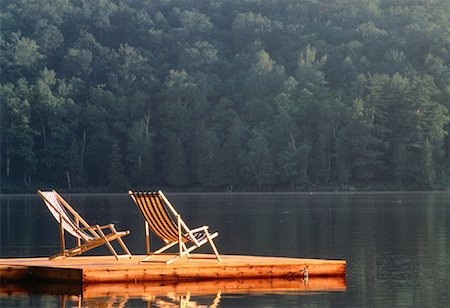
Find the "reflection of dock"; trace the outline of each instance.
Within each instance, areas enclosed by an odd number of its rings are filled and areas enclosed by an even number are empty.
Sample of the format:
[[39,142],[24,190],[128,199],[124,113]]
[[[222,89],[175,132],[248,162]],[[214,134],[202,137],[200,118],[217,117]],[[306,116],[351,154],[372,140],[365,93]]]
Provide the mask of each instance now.
[[61,281],[85,284],[96,283],[156,281],[160,282],[175,281],[193,281],[217,279],[287,278],[302,277],[345,277],[346,262],[339,260],[330,260],[266,257],[223,255],[223,263],[218,263],[213,255],[199,254],[192,254],[191,261],[185,259],[179,260],[167,266],[164,262],[167,256],[155,256],[153,262],[139,263],[145,256],[135,256],[131,259],[123,259],[116,261],[112,256],[83,256],[64,259],[32,258],[10,259],[0,259],[0,279],[9,281],[29,279]]
[[31,294],[35,293],[44,294],[71,295],[82,295],[84,299],[106,298],[113,297],[148,298],[173,294],[181,295],[186,294],[197,296],[215,294],[219,292],[222,294],[280,294],[310,292],[337,292],[346,291],[346,282],[344,277],[318,277],[314,278],[282,279],[284,278],[267,279],[245,279],[241,280],[227,279],[183,282],[162,284],[158,282],[134,283],[109,283],[89,284],[82,286],[78,284],[62,284],[50,283],[28,284],[4,284],[0,290],[0,295],[8,295]]
[[214,294],[219,291],[223,294],[273,294],[294,292],[327,291],[346,291],[346,283],[344,277],[316,277],[318,278],[298,279],[284,279],[280,278],[272,279],[249,279],[239,280],[227,279],[190,282],[183,282],[175,284],[169,284],[163,285],[154,283],[122,284],[94,284],[83,287],[83,296],[86,298],[107,297],[113,295],[135,297],[140,297],[150,294],[156,295],[171,294],[182,294],[201,295]]
[[335,292],[346,291],[345,277],[316,277],[314,278],[282,279],[251,279],[235,280],[227,279],[170,283],[151,282],[141,283],[105,283],[80,285],[80,284],[43,283],[33,284],[4,284],[0,289],[0,296],[9,296],[33,294],[44,294],[61,295],[62,307],[124,307],[129,299],[139,299],[147,303],[147,307],[220,307],[220,301],[228,296],[245,295],[289,294],[293,295],[312,294],[309,292]]

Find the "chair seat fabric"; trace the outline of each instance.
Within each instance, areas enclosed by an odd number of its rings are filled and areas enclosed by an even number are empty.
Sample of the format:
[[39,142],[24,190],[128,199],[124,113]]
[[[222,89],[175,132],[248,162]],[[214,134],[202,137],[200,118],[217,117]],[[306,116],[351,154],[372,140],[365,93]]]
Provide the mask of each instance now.
[[[198,242],[203,241],[207,237],[205,232],[200,231],[198,232],[193,233],[193,235]],[[191,236],[188,234],[185,235],[190,238]],[[195,242],[192,238],[191,240],[194,242]]]
[[[90,225],[82,218],[80,214],[73,209],[56,191],[40,191],[39,189],[38,193],[42,198],[48,209],[60,226],[60,231],[61,253],[49,258],[63,257],[64,258],[78,255],[105,244],[117,260],[121,257],[131,257],[131,254],[121,237],[128,235],[130,231],[117,231],[112,223],[102,227],[95,225]],[[77,246],[69,249],[65,249],[65,232],[77,238]],[[119,256],[109,241],[117,241],[126,254]],[[110,229],[105,235],[104,229]]]
[[192,232],[172,205],[160,190],[157,192],[137,192],[129,191],[130,196],[139,209],[143,216],[146,224],[146,230],[150,229],[153,233],[164,241],[167,244],[153,253],[150,250],[150,245],[149,232],[146,232],[146,240],[148,257],[143,260],[143,262],[150,258],[154,254],[158,254],[178,244],[179,250],[179,254],[175,257],[166,262],[167,264],[173,261],[177,258],[181,258],[185,255],[189,257],[189,253],[204,244],[209,243],[215,254],[218,261],[221,262],[220,256],[212,239],[216,237],[219,233],[210,234],[207,226],[196,229]]

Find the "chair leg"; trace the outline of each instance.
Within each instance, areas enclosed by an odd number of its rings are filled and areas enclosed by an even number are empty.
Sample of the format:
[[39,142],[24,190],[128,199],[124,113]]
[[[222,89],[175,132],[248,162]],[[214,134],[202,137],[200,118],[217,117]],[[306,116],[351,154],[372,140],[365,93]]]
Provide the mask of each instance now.
[[184,250],[179,254],[165,262],[167,264],[169,264],[173,262],[177,259],[180,258],[180,259],[185,255],[187,255],[189,260],[190,261],[191,261],[189,253],[197,248],[201,246],[202,245],[198,246],[194,245],[188,248],[187,247],[184,243],[182,243]]
[[[121,237],[118,237],[117,240],[120,245],[125,253],[125,256],[128,256],[129,258],[133,257],[131,255],[131,253],[123,241]],[[114,226],[115,225],[110,224],[110,228],[113,233],[116,234],[118,233]]]
[[165,262],[166,265],[167,263],[167,265],[172,263],[173,262],[178,258],[179,258],[179,255],[178,255],[173,258]]
[[66,251],[65,246],[65,242],[64,231],[63,222],[62,224],[63,219],[61,215],[60,218],[60,223],[59,227],[60,235],[60,241],[61,255],[64,256]]
[[164,251],[179,243],[176,241],[174,242],[172,242],[163,247],[156,251],[152,254],[149,255],[139,262],[145,262],[149,260],[155,255],[159,254]]
[[117,240],[123,249],[125,253],[125,255],[129,257],[129,258],[133,258],[132,257],[131,253],[121,238],[118,238]]
[[63,259],[67,257],[65,254],[66,253],[59,253],[55,255],[49,257],[49,260],[59,259],[57,258]]
[[221,259],[217,249],[208,231],[205,232],[207,233],[205,233],[207,237],[208,241],[210,244],[217,258],[219,263],[221,262]]
[[184,243],[182,243],[185,253],[187,256],[190,262],[191,260],[191,258],[189,252],[186,251],[188,250],[186,244]]
[[153,253],[153,255],[159,254],[164,251],[172,247],[177,244],[179,243],[176,241],[171,243],[170,243],[163,247]]
[[120,260],[119,259],[118,255],[114,248],[111,244],[106,237],[104,233],[101,229],[99,225],[96,225],[96,228],[100,235],[103,239],[105,242],[105,243],[109,249],[116,259],[116,260]]
[[183,252],[183,246],[184,244],[182,240],[181,227],[181,219],[180,215],[177,215],[178,234],[179,251],[179,255],[181,259],[182,258]]
[[98,247],[104,244],[104,240],[105,239],[101,238],[95,242],[87,242],[81,245],[82,246],[77,246],[73,248],[69,249],[66,250],[64,255],[67,257],[71,257],[79,255],[85,252]]
[[145,258],[140,261],[141,262],[145,262],[150,260],[153,256],[153,254],[149,255],[148,254]]
[[[205,239],[197,244],[199,245],[193,245],[190,247],[188,249],[186,245],[184,245],[184,251],[180,254],[167,261],[166,260],[166,264],[169,264],[175,261],[176,259],[181,258],[185,255],[189,256],[189,261],[190,259],[190,252],[191,252],[196,249],[203,245],[207,242],[209,242],[214,252],[219,263],[221,262],[221,259],[217,249],[212,239],[218,236],[217,232],[212,235],[207,232],[206,230],[206,239]],[[176,241],[175,244],[177,243]]]
[[148,256],[151,252],[151,244],[150,233],[149,226],[147,221],[145,221],[145,230],[146,246],[146,252]]

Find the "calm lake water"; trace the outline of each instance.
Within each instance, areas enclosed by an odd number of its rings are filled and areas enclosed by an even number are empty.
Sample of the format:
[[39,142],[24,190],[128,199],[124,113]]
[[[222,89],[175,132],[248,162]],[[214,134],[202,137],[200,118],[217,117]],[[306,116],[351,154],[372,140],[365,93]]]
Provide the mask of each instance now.
[[[142,297],[117,296],[94,299],[83,299],[78,303],[77,298],[58,295],[38,294],[28,295],[0,292],[0,307],[75,307],[79,304],[83,307],[174,307],[178,305],[193,307],[197,304],[210,305],[214,302],[220,307],[448,307],[450,303],[450,192],[421,193],[339,193],[183,194],[165,193],[192,228],[206,224],[221,234],[215,241],[221,254],[239,254],[337,259],[347,259],[346,290],[333,292],[272,292],[268,290],[260,294],[247,293],[223,294],[218,301],[215,293],[204,295],[176,294]],[[1,196],[0,216],[1,222],[0,257],[19,257],[46,256],[56,253],[59,248],[58,227],[38,195],[15,195],[11,196]],[[115,222],[117,229],[129,229],[132,233],[124,239],[133,254],[145,254],[143,219],[127,194],[92,195],[75,194],[63,195],[91,224]],[[108,251],[96,250],[96,254]]]

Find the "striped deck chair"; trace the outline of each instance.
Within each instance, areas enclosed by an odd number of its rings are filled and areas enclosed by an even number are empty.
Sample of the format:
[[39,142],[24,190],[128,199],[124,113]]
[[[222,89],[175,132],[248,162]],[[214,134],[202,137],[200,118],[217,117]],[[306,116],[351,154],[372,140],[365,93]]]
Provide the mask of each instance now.
[[[117,231],[112,223],[104,226],[95,225],[91,226],[55,191],[40,191],[39,189],[38,193],[42,198],[48,209],[59,224],[60,234],[61,252],[49,258],[52,259],[59,257],[65,258],[75,256],[83,253],[87,251],[105,244],[117,260],[120,258],[131,258],[131,254],[127,247],[121,238],[129,234],[129,231]],[[65,238],[65,231],[77,239],[77,246],[66,250]],[[111,243],[116,239],[126,254],[118,255]],[[110,232],[106,234],[103,230],[109,228]]]
[[[211,234],[208,230],[209,226],[204,226],[190,230],[180,215],[161,191],[155,192],[135,192],[129,191],[130,196],[139,208],[145,219],[145,225],[147,256],[142,261],[149,261],[152,256],[161,253],[178,244],[179,251],[177,255],[165,263],[168,264],[186,255],[190,259],[189,253],[208,242],[215,253],[218,263],[222,260],[212,239],[218,236],[217,232]],[[150,247],[150,235],[149,228],[156,235],[163,240],[166,245],[151,254]]]

